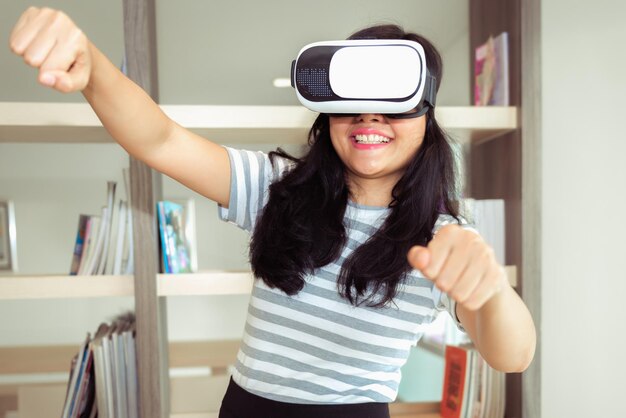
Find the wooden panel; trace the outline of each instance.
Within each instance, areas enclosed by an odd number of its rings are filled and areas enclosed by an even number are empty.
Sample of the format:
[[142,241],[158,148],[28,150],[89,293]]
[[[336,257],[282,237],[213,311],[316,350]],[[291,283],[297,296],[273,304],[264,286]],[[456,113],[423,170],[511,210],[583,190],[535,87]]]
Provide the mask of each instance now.
[[[518,266],[518,284],[516,290],[522,295],[524,274],[522,259],[522,160],[521,131],[518,129],[488,142],[472,146],[470,151],[468,193],[472,197],[478,199],[500,198],[505,200],[506,232],[506,264]],[[474,55],[476,47],[483,44],[490,36],[496,36],[504,31],[509,33],[509,62],[510,106],[521,106],[521,23],[520,18],[521,0],[470,0],[470,63],[472,86],[474,78]],[[505,418],[520,418],[522,414],[522,387],[521,374],[507,374],[506,381],[507,389]],[[473,101],[473,87],[471,92]]]
[[169,350],[170,362],[171,367],[189,367],[206,366],[216,368],[224,368],[234,364],[240,343],[240,340],[219,340],[215,341],[200,341],[178,342],[171,342]]
[[78,345],[38,346],[32,346],[0,347],[0,375],[4,375],[30,373],[55,373],[60,372],[69,374],[72,357],[80,350]]
[[17,395],[5,395],[7,396],[0,395],[0,417],[5,417],[9,411],[10,412],[17,411]]
[[230,377],[226,375],[218,375],[215,376],[181,377],[171,379],[171,413],[184,413],[213,412],[219,411],[220,405],[229,383]]
[[[32,373],[69,373],[72,358],[78,351],[79,345],[49,345],[45,346],[28,346],[0,347],[0,375],[12,375]],[[214,341],[179,341],[169,343],[168,352],[171,360],[170,364],[172,368],[205,366],[210,367],[224,368],[234,363],[240,342],[239,340],[216,340]]]
[[[158,298],[156,276],[158,272],[158,259],[156,225],[154,211],[156,201],[160,199],[160,177],[144,164],[130,157],[131,202],[133,221],[135,296],[139,397],[139,411],[142,418],[165,418],[169,416],[169,401],[166,316],[165,298]],[[154,0],[123,0],[126,65],[128,76],[158,102],[158,86],[156,48],[156,21]]]
[[21,418],[57,418],[62,416],[63,409],[66,392],[66,385],[51,384],[49,385],[29,385],[21,386],[18,391],[18,416]]
[[427,402],[413,403],[395,402],[390,404],[390,415],[399,417],[404,416],[414,416],[418,415],[424,418],[430,415],[422,415],[425,414],[432,414],[437,417],[439,417],[440,403],[438,402]]
[[542,243],[541,236],[541,197],[542,193],[541,180],[542,176],[541,135],[542,128],[541,69],[541,0],[523,0],[521,14],[522,35],[521,44],[522,66],[522,116],[521,120],[522,130],[522,215],[523,223],[522,244],[524,279],[524,300],[530,311],[535,323],[538,336],[537,346],[533,362],[523,376],[522,417],[541,418],[541,340],[541,282],[542,278],[541,263]]

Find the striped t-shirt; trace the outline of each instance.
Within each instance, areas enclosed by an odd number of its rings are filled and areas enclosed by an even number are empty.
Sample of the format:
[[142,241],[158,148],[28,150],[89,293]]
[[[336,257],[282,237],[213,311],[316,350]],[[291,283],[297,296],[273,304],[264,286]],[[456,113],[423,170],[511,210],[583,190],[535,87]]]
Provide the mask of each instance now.
[[[307,276],[304,288],[294,296],[287,295],[280,290],[270,288],[261,280],[255,280],[242,342],[233,372],[233,380],[241,387],[254,394],[274,400],[293,403],[326,404],[374,402],[391,402],[395,400],[401,376],[400,369],[427,326],[443,310],[454,313],[455,303],[416,270],[412,271],[401,286],[392,304],[382,308],[352,305],[338,293],[337,278],[342,263],[356,247],[365,242],[380,226],[389,212],[389,208],[369,207],[349,202],[344,217],[348,238],[340,258]],[[266,153],[228,149],[231,166],[231,183],[229,208],[219,207],[220,217],[250,232],[254,229],[255,222],[269,196],[269,185],[280,177],[290,162],[277,157],[273,166]],[[434,230],[457,220],[450,216],[440,216]]]

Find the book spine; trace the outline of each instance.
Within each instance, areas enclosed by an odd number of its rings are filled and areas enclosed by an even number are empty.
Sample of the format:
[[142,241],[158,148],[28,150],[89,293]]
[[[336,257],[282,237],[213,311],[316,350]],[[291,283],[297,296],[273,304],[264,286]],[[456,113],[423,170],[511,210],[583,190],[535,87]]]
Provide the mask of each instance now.
[[445,364],[443,393],[441,402],[440,411],[442,418],[461,418],[463,415],[463,403],[468,363],[467,353],[463,348],[455,346],[447,345],[445,352]]
[[84,247],[85,247],[85,240],[88,222],[89,222],[89,215],[79,215],[79,219],[77,231],[71,265],[70,270],[70,275],[76,275],[79,269]]

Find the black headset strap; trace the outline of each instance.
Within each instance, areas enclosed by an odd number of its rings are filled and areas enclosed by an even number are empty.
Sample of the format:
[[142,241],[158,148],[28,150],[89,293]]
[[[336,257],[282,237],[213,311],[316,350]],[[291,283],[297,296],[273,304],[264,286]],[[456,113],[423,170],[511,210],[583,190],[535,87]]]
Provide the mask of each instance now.
[[436,77],[430,75],[430,72],[427,72],[426,76],[426,80],[424,92],[424,96],[423,101],[428,103],[429,106],[433,108],[435,107],[437,86]]

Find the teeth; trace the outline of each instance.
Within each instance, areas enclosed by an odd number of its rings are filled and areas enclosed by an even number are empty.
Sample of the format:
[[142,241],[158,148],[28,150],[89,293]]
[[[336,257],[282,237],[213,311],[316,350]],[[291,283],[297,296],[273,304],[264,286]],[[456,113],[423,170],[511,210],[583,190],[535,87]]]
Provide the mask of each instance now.
[[363,144],[370,144],[389,143],[390,139],[386,137],[379,135],[371,134],[373,135],[356,135],[355,138],[356,142]]

